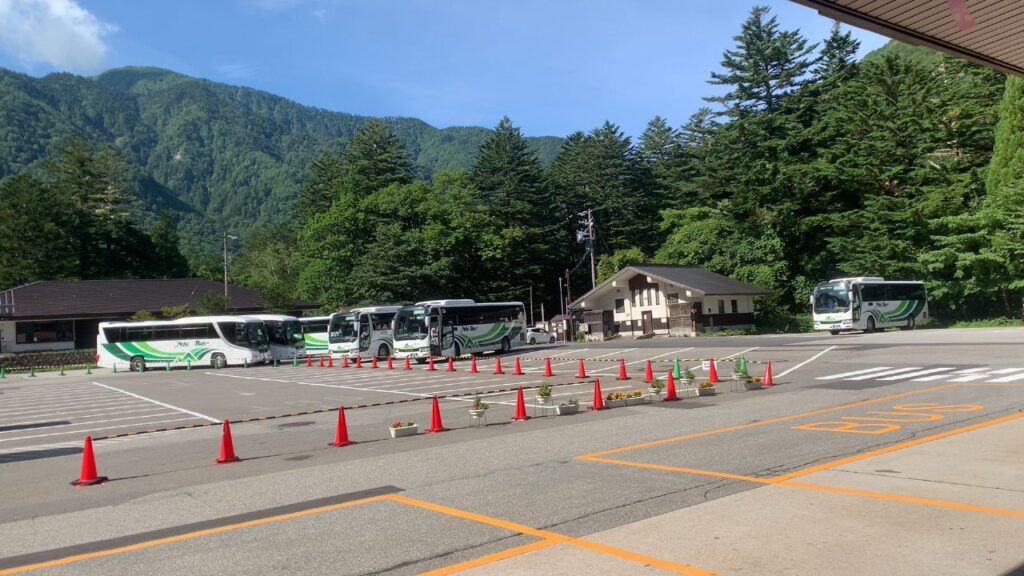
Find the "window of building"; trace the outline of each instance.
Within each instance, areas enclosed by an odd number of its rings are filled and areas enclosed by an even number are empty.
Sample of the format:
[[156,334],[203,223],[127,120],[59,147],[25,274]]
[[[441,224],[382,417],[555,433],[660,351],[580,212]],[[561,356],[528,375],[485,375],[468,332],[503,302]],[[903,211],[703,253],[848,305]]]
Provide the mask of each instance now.
[[655,305],[660,305],[660,290],[656,287],[653,289],[654,293],[655,301]]
[[74,341],[73,321],[54,321],[52,322],[16,322],[16,343],[20,344],[66,342]]
[[621,313],[625,311],[625,299],[615,299],[615,312]]
[[638,305],[637,302],[637,291],[638,290],[634,289],[632,290],[631,291],[631,304],[634,308]]
[[738,312],[738,301],[734,299],[732,300],[731,301],[731,310],[733,314],[737,314]]
[[675,304],[679,303],[679,293],[670,293],[666,295],[666,304]]
[[718,313],[720,314],[724,314],[725,312],[725,301],[723,300],[719,300],[717,301],[718,309]]

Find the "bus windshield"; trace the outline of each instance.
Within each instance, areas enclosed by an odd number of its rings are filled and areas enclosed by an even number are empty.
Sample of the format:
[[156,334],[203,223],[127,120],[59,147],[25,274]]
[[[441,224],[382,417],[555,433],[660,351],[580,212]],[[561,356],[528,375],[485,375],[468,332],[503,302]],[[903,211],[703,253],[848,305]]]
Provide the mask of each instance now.
[[357,335],[357,326],[355,322],[356,315],[350,312],[345,314],[339,314],[332,316],[329,326],[329,342],[334,343],[355,342]]
[[427,315],[427,311],[425,307],[411,307],[399,310],[396,315],[394,321],[394,332],[393,336],[395,340],[404,339],[419,339],[428,336]]
[[815,313],[824,313],[842,311],[848,311],[851,306],[848,288],[845,283],[840,282],[836,283],[826,283],[815,286],[813,294],[813,309]]
[[298,320],[290,320],[282,322],[282,327],[283,335],[287,343],[287,344],[294,345],[304,342],[302,326]]

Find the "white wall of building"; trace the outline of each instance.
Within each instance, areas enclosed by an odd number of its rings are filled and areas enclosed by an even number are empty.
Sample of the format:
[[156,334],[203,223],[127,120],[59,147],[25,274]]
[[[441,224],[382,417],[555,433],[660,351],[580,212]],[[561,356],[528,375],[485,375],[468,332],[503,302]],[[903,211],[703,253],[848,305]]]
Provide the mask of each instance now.
[[74,349],[75,341],[53,342],[27,342],[21,343],[17,342],[16,322],[12,321],[0,321],[0,353],[9,353]]

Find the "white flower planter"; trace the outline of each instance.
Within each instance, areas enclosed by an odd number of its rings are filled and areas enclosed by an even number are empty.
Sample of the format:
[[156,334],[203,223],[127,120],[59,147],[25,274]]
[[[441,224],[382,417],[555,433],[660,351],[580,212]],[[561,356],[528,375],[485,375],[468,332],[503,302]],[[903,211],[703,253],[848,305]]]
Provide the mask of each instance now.
[[537,404],[542,405],[550,405],[552,402],[552,396],[537,396],[536,399]]
[[717,394],[717,390],[715,386],[707,388],[699,388],[698,390],[699,396],[713,396]]
[[626,405],[628,406],[639,405],[645,403],[645,399],[642,395],[641,397],[630,397],[626,399]]
[[751,380],[745,380],[743,383],[747,391],[748,390],[760,390],[762,387],[762,383]]
[[486,411],[485,409],[469,409],[469,415],[474,419],[478,419],[484,416]]
[[689,387],[685,388],[678,389],[677,395],[681,398],[685,399],[698,397],[699,393],[698,389],[694,387]]
[[604,406],[609,408],[622,407],[626,405],[626,399],[610,400],[605,399],[604,402]]
[[579,410],[579,404],[561,404],[557,406],[558,410],[558,415],[568,415],[577,414]]
[[414,425],[410,426],[405,426],[397,428],[393,427],[389,428],[392,438],[397,438],[415,435],[418,433],[418,425]]

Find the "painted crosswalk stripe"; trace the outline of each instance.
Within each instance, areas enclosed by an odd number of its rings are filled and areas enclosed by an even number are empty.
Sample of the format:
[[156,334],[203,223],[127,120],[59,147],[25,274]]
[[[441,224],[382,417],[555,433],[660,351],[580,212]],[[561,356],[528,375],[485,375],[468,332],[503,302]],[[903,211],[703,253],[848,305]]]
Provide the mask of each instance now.
[[931,374],[937,372],[948,372],[956,367],[940,367],[930,369],[922,370],[915,372],[899,374],[895,376],[880,378],[880,380],[885,381],[897,380],[911,378],[918,376],[923,376],[927,374]]
[[847,380],[857,381],[870,379],[902,373],[921,369],[921,367],[907,367],[903,368],[895,369],[849,378]]
[[851,376],[873,372],[881,371],[890,369],[892,367],[886,367],[876,367],[868,369],[860,370],[832,375],[824,376],[816,378],[818,380],[825,380],[843,378],[849,376]]
[[958,374],[968,374],[980,372],[986,372],[991,368],[986,366],[984,367],[979,367],[959,370],[954,373]]
[[988,373],[993,374],[1007,374],[1024,370],[1024,368],[1004,368],[1006,369],[993,370]]
[[985,379],[990,377],[991,375],[987,373],[982,373],[980,374],[972,374],[964,376],[955,376],[948,381],[950,382],[967,382]]
[[1011,382],[1024,379],[1024,372],[1019,372],[1019,373],[990,380],[986,381],[989,382],[997,383],[1006,382]]

